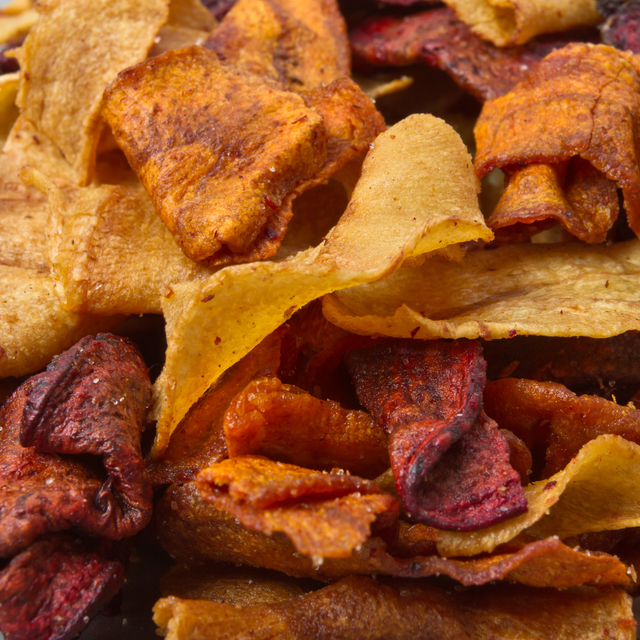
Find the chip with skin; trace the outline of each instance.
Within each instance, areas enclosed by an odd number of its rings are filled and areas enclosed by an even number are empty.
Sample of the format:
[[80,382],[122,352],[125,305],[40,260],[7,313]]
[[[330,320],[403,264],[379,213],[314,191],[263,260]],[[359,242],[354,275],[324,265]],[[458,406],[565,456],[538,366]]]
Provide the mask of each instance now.
[[[348,209],[321,245],[280,262],[266,262],[228,267],[208,279],[176,286],[163,302],[167,323],[168,348],[166,364],[155,386],[154,416],[158,421],[154,455],[158,455],[166,448],[169,438],[189,409],[223,373],[305,304],[332,291],[383,278],[396,271],[406,258],[468,241],[491,238],[492,234],[485,225],[477,203],[478,184],[466,148],[452,128],[433,116],[415,115],[379,136],[368,155]],[[233,318],[224,310],[234,309]]]
[[562,539],[588,532],[623,529],[640,526],[640,509],[635,498],[640,477],[637,461],[640,450],[640,446],[617,435],[601,435],[586,444],[564,469],[550,477],[531,484],[524,488],[528,503],[528,512],[498,525],[470,533],[440,532],[437,545],[438,551],[443,557],[462,556],[472,556],[493,551],[498,545],[508,542],[524,531],[538,539],[557,534]]
[[329,321],[353,333],[422,339],[445,338],[512,338],[518,335],[611,337],[637,328],[640,321],[640,307],[636,295],[640,274],[640,245],[636,239],[608,246],[571,243],[556,245],[525,244],[500,247],[490,251],[469,252],[461,263],[449,262],[437,256],[429,258],[422,266],[402,269],[382,281],[335,293],[323,298],[323,310]]
[[161,26],[167,21],[169,8],[167,3],[160,0],[105,0],[89,3],[78,0],[59,2],[49,0],[38,3],[39,19],[17,54],[22,72],[17,101],[23,116],[56,144],[77,173],[77,183],[86,185],[93,176],[95,157],[101,126],[100,111],[103,91],[109,82],[123,69],[144,60]]
[[516,44],[522,44],[539,34],[552,33],[576,28],[594,26],[603,19],[596,6],[596,0],[445,0],[445,4],[454,9],[461,20],[471,26],[473,32],[500,47]]

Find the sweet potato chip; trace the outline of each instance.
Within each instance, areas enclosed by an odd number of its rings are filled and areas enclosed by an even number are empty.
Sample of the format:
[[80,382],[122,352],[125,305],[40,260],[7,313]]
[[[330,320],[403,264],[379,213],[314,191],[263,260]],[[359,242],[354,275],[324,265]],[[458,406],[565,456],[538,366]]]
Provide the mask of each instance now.
[[596,26],[603,18],[596,9],[596,0],[445,0],[445,4],[453,8],[460,19],[471,26],[473,32],[499,46],[524,43],[539,34],[552,33],[580,27]]
[[393,581],[388,585],[363,577],[351,577],[312,593],[280,603],[243,607],[199,600],[184,600],[174,597],[159,599],[154,608],[154,619],[168,640],[188,640],[197,634],[204,640],[213,640],[223,636],[232,640],[250,636],[260,640],[276,636],[285,640],[299,640],[310,637],[338,637],[348,640],[372,639],[403,640],[418,637],[445,640],[489,640],[497,637],[530,640],[573,640],[578,637],[587,640],[599,640],[605,637],[617,640],[630,640],[636,632],[630,597],[623,592],[562,592],[493,586],[458,592],[409,581]]
[[614,402],[593,396],[577,396],[562,385],[556,383],[506,378],[489,384],[485,390],[485,400],[489,414],[503,427],[514,432],[526,442],[530,449],[546,449],[546,466],[543,472],[544,477],[554,474],[564,468],[586,443],[603,434],[617,435],[640,445],[640,411],[632,407],[619,405]]
[[610,337],[638,327],[640,308],[636,294],[640,273],[640,244],[634,240],[609,246],[567,245],[519,245],[469,253],[461,263],[448,262],[438,257],[432,257],[419,267],[402,269],[380,283],[368,284],[327,296],[323,300],[324,313],[330,321],[354,333],[368,335],[379,334],[397,337],[434,338],[506,338],[523,335]]
[[[491,238],[491,233],[484,224],[476,202],[477,182],[467,153],[459,137],[442,120],[424,114],[398,124],[379,137],[369,154],[348,211],[332,231],[325,244],[281,262],[234,266],[196,283],[178,285],[163,305],[168,321],[167,332],[168,340],[167,361],[155,389],[155,417],[159,420],[154,452],[157,456],[167,445],[170,436],[189,409],[222,373],[290,317],[295,310],[331,291],[382,278],[396,270],[406,257],[471,240]],[[227,310],[234,309],[233,321]],[[409,149],[420,154],[418,159]]]
[[19,376],[35,372],[47,365],[53,357],[79,340],[83,336],[112,328],[122,320],[122,316],[100,317],[76,313],[63,309],[56,294],[53,280],[47,275],[31,269],[0,265],[0,377]]
[[[122,73],[106,92],[104,115],[159,212],[184,252],[193,259],[218,264],[262,259],[275,254],[291,217],[291,201],[306,188],[327,180],[331,174],[366,147],[383,128],[383,122],[372,103],[350,80],[344,79],[305,97],[279,89],[277,84],[219,61],[217,54],[196,46],[178,51],[172,51]],[[195,93],[192,100],[175,111],[174,101],[183,93],[185,82]],[[234,110],[228,111],[227,98],[234,95]]]
[[491,581],[505,579],[539,587],[552,586],[562,588],[587,584],[603,586],[629,586],[632,572],[616,558],[605,553],[588,552],[566,546],[555,536],[542,540],[516,540],[492,555],[473,558],[443,558],[435,553],[434,540],[441,532],[422,525],[410,526],[400,520],[397,540],[389,547],[380,537],[370,537],[347,557],[325,557],[323,562],[301,555],[288,537],[276,532],[271,536],[243,527],[232,514],[217,509],[199,495],[194,482],[180,486],[172,485],[159,503],[157,513],[161,543],[170,554],[181,561],[192,563],[212,560],[280,570],[289,575],[331,581],[350,575],[388,575],[415,578],[445,574],[465,585],[481,585]]
[[[510,165],[553,164],[568,160],[577,154],[622,189],[629,226],[640,234],[640,178],[635,139],[635,123],[640,116],[640,80],[633,56],[602,45],[570,44],[546,57],[523,82],[503,97],[486,102],[474,129],[477,145],[476,168],[480,176],[496,168]],[[616,215],[612,187],[587,187],[583,180],[598,180],[597,173],[588,178],[585,170],[578,168],[583,190],[595,189],[597,196],[592,205],[590,197],[577,195],[575,204],[592,212],[598,228]],[[603,228],[599,234],[591,235],[590,242],[602,236]]]
[[203,497],[214,505],[231,513],[247,527],[270,534],[280,530],[290,537],[299,552],[312,558],[346,557],[366,540],[374,523],[383,528],[394,524],[398,514],[399,505],[393,497],[381,491],[375,483],[335,470],[331,473],[311,471],[298,466],[275,462],[259,456],[241,456],[224,461],[202,471],[198,476],[196,483]]
[[265,76],[282,83],[283,87],[293,91],[311,89],[349,75],[350,68],[345,25],[336,3],[332,1],[308,0],[304,3],[297,0],[239,0],[226,15],[217,29],[209,36],[204,46],[215,51],[231,63],[252,73]]
[[215,270],[193,262],[178,247],[172,235],[157,215],[152,202],[143,190],[111,185],[81,188],[67,195],[40,174],[30,173],[30,179],[49,195],[49,259],[58,294],[65,309],[78,312],[102,315],[125,314],[161,313],[160,299],[169,289],[169,284],[211,275]]
[[251,383],[232,401],[225,415],[224,427],[229,457],[251,454],[262,455],[278,461],[293,463],[307,468],[327,471],[337,467],[364,478],[374,478],[389,467],[386,435],[373,418],[364,412],[344,409],[336,402],[320,400],[296,387],[283,384],[276,378],[262,378]]
[[509,173],[505,191],[486,223],[495,230],[517,224],[525,224],[550,219],[559,222],[567,231],[581,240],[590,243],[600,243],[605,241],[609,230],[619,215],[619,207],[616,186],[594,167],[579,156],[568,162],[557,165],[531,164]]
[[144,60],[161,26],[168,18],[168,4],[160,0],[103,0],[87,3],[82,0],[71,0],[60,3],[52,0],[37,3],[41,18],[30,32],[18,56],[22,72],[18,101],[24,118],[32,122],[38,130],[47,135],[62,151],[65,157],[77,172],[77,179],[80,184],[87,184],[92,177],[95,152],[100,130],[100,110],[103,91],[107,85],[122,69]]
[[602,435],[586,444],[564,469],[547,479],[532,484],[524,488],[528,503],[528,512],[499,525],[468,533],[440,532],[437,551],[444,556],[470,556],[494,550],[497,546],[512,539],[524,530],[538,538],[555,535],[562,538],[592,531],[606,531],[640,526],[640,509],[635,498],[640,475],[637,465],[640,446],[614,435]]

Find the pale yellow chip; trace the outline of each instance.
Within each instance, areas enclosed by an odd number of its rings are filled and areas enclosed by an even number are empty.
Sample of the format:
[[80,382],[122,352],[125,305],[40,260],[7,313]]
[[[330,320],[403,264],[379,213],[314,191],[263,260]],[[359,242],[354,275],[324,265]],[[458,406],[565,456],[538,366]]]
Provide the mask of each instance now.
[[0,11],[0,43],[6,43],[25,36],[36,23],[38,19],[38,12],[32,8],[26,8],[22,11],[18,12]]
[[202,3],[198,0],[171,0],[170,4],[168,21],[161,28],[149,53],[149,57],[154,57],[172,49],[184,48],[193,45],[202,45],[211,31],[215,28],[217,22]]
[[523,44],[535,36],[541,34],[558,32],[576,28],[594,26],[603,20],[596,7],[596,0],[444,0],[445,4],[454,9],[459,19],[468,24],[476,34],[500,47],[516,44]]
[[90,2],[83,0],[42,0],[38,4],[40,18],[17,53],[22,71],[18,102],[24,116],[55,143],[78,173],[77,183],[86,184],[91,180],[101,125],[100,108],[104,88],[121,70],[144,60],[161,26],[166,22],[168,15],[168,2],[161,0],[98,0]]
[[[369,153],[351,203],[325,243],[281,262],[265,262],[228,267],[209,278],[176,286],[163,305],[167,323],[168,348],[165,367],[155,386],[155,417],[158,421],[154,454],[160,454],[167,445],[170,435],[188,410],[223,372],[241,358],[305,304],[332,291],[379,279],[395,271],[407,257],[464,241],[492,237],[477,207],[477,180],[464,145],[449,125],[434,116],[411,116],[380,136]],[[450,178],[428,176],[425,167],[455,176]],[[409,156],[419,153],[418,160]]]
[[65,309],[78,312],[104,315],[125,314],[161,313],[160,299],[167,291],[169,284],[211,275],[215,270],[195,263],[185,256],[166,227],[157,215],[152,202],[142,188],[133,189],[122,186],[105,185],[77,189],[67,195],[38,172],[30,172],[26,177],[48,194],[50,217],[48,225],[49,259],[58,294]]
[[0,76],[0,150],[4,147],[10,132],[19,114],[18,108],[15,103],[19,81],[19,72],[6,74]]
[[71,346],[83,336],[110,329],[122,320],[122,316],[102,317],[83,315],[63,310],[54,289],[54,282],[48,275],[32,270],[0,265],[0,377],[25,375],[37,371],[48,364],[53,357]]
[[640,502],[637,498],[640,488],[640,446],[618,436],[602,435],[586,444],[572,461],[564,469],[548,479],[533,483],[524,488],[528,503],[528,512],[494,526],[468,533],[439,532],[438,551],[443,557],[470,556],[492,551],[499,545],[513,539],[523,531],[540,539],[556,534],[562,539],[588,532],[616,530],[640,526]]
[[421,339],[450,338],[508,338],[521,335],[612,337],[626,331],[640,329],[640,242],[634,240],[609,246],[572,243],[561,245],[512,245],[488,251],[469,252],[459,264],[436,257],[430,258],[420,267],[403,269],[382,282],[360,286],[323,298],[323,312],[331,322],[351,332],[363,335],[379,334],[395,337],[413,337]]

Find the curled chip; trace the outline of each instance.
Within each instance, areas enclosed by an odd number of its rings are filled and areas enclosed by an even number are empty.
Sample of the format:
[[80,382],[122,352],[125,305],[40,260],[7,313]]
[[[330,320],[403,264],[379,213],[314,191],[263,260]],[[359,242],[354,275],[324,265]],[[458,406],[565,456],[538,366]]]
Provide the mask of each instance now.
[[77,182],[87,184],[92,178],[101,124],[100,111],[103,91],[109,82],[123,69],[144,60],[161,26],[168,19],[168,3],[161,0],[104,0],[88,3],[83,0],[73,0],[62,2],[49,0],[37,3],[40,19],[30,32],[18,54],[22,74],[17,102],[24,118],[30,121],[56,144],[77,172]]
[[[106,91],[103,113],[130,162],[154,202],[157,211],[187,256],[213,265],[256,260],[272,256],[280,245],[291,217],[291,202],[303,190],[327,180],[336,170],[363,152],[385,125],[369,99],[347,78],[305,96],[282,90],[279,84],[220,61],[216,54],[197,45],[164,54],[121,73]],[[183,102],[184,86],[190,87],[191,100]],[[233,95],[233,110],[227,101]]]
[[613,402],[593,396],[577,396],[562,385],[552,382],[540,382],[510,378],[488,383],[485,393],[488,413],[503,427],[512,431],[521,438],[531,450],[546,450],[546,466],[543,472],[545,478],[563,469],[586,443],[603,434],[617,435],[640,445],[640,411],[630,406],[621,406]]
[[45,638],[63,639],[76,637],[88,624],[91,617],[97,614],[117,593],[125,580],[124,567],[120,561],[110,556],[108,545],[88,542],[62,535],[49,537],[35,542],[15,557],[0,572],[0,631],[8,638],[23,640],[35,640]]
[[[546,57],[527,78],[506,95],[485,103],[474,131],[477,143],[476,168],[480,177],[499,167],[512,167],[536,164],[554,165],[571,160],[566,179],[550,186],[548,199],[555,209],[551,214],[540,207],[537,216],[517,201],[527,201],[531,187],[526,183],[507,188],[520,188],[524,191],[508,208],[505,202],[491,220],[496,227],[551,215],[581,239],[591,242],[601,242],[617,215],[615,185],[622,189],[627,217],[632,230],[640,235],[640,170],[637,157],[636,131],[640,117],[640,67],[631,53],[623,53],[605,45],[570,44]],[[563,214],[558,188],[563,189],[569,206]],[[514,178],[521,181],[522,169]],[[513,192],[504,196],[513,200]]]
[[[369,537],[346,557],[325,557],[320,565],[318,559],[301,555],[287,536],[269,535],[243,526],[231,513],[216,508],[199,493],[193,481],[182,485],[172,485],[159,502],[157,513],[161,544],[173,557],[192,564],[207,561],[236,563],[278,570],[292,576],[309,577],[331,582],[350,575],[387,575],[412,578],[446,575],[465,585],[480,585],[503,579],[539,587],[551,586],[561,588],[583,585],[629,587],[633,573],[617,558],[606,553],[593,553],[565,545],[555,536],[540,540],[525,536],[500,547],[494,554],[468,558],[443,558],[435,552],[435,542],[444,532],[420,525],[409,525],[402,520],[398,522],[397,538],[388,543],[376,536]],[[333,538],[333,532],[327,529],[326,535]]]
[[[413,115],[379,136],[368,154],[348,209],[321,245],[282,261],[229,267],[208,278],[174,287],[171,295],[162,302],[167,321],[168,346],[165,367],[155,386],[154,416],[158,421],[154,457],[166,448],[171,435],[189,410],[221,375],[305,304],[332,291],[383,278],[397,270],[406,258],[450,247],[467,241],[492,239],[492,233],[485,224],[477,202],[478,183],[467,150],[454,130],[440,119],[426,115]],[[234,308],[233,318],[227,312]]]
[[[128,341],[108,334],[85,338],[53,361],[44,373],[29,378],[4,405],[0,417],[1,424],[0,463],[5,481],[1,489],[2,507],[0,514],[0,557],[12,555],[43,534],[75,528],[113,540],[134,534],[147,524],[151,515],[151,491],[140,449],[140,436],[150,396],[150,386],[147,369],[137,351]],[[95,471],[79,457],[84,454],[101,455],[106,473]]]
[[538,538],[557,534],[561,539],[593,531],[608,531],[640,526],[640,509],[635,498],[637,484],[640,480],[637,457],[640,453],[640,446],[614,435],[602,435],[586,444],[564,469],[549,478],[531,484],[524,489],[528,504],[528,512],[503,523],[479,531],[466,533],[442,532],[438,540],[438,552],[445,556],[469,556],[492,551],[499,545],[513,539],[524,530]]
[[367,335],[378,334],[396,337],[435,338],[512,338],[518,335],[611,337],[637,328],[640,315],[637,292],[640,275],[640,245],[635,240],[608,246],[583,245],[576,243],[557,245],[541,245],[531,244],[501,247],[491,251],[470,252],[460,264],[432,256],[423,266],[402,269],[384,280],[326,296],[323,300],[324,313],[330,321],[352,332]]
[[389,434],[389,452],[398,491],[407,513],[420,522],[443,529],[467,531],[484,527],[522,513],[527,507],[519,476],[509,464],[508,446],[495,425],[481,410],[486,367],[479,344],[470,342],[397,341],[350,353],[347,362],[360,400]]
[[376,484],[335,470],[331,473],[316,472],[292,465],[274,462],[259,456],[242,456],[224,461],[202,471],[197,478],[197,484],[204,498],[216,506],[230,512],[247,527],[270,534],[275,531],[282,531],[289,536],[300,553],[314,557],[347,557],[368,538],[372,524],[383,529],[395,523],[399,508],[397,501],[391,496],[381,491]]
[[318,0],[295,1],[255,0],[238,0],[216,29],[209,36],[203,46],[215,51],[232,64],[252,73],[265,76],[282,83],[285,88],[294,91],[311,89],[350,75],[349,47],[346,35],[346,26],[336,3]]
[[370,478],[378,475],[389,467],[386,435],[373,418],[363,411],[343,409],[337,402],[320,400],[296,387],[283,384],[276,378],[263,378],[250,383],[231,403],[226,413],[224,425],[229,457],[247,454],[259,454],[279,461],[292,463],[312,469],[327,470],[337,467],[357,475]]
[[596,9],[596,0],[445,0],[445,4],[454,9],[460,19],[470,25],[475,33],[501,47],[513,44],[523,44],[538,34],[553,33],[570,29],[597,25],[603,18]]

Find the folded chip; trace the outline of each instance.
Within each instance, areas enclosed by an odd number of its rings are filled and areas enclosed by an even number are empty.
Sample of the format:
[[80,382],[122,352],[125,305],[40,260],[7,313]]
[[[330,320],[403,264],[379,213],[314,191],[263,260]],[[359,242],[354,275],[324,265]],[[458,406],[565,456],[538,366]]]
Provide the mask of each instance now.
[[595,26],[603,19],[596,7],[596,0],[445,0],[445,4],[453,8],[460,19],[470,25],[475,33],[501,47],[513,44],[522,44],[539,34],[559,32],[575,28]]
[[331,294],[323,299],[324,313],[330,321],[353,333],[423,339],[438,338],[512,338],[518,335],[611,337],[637,328],[640,309],[636,295],[640,274],[640,246],[637,239],[609,246],[568,243],[561,245],[527,244],[501,247],[490,251],[471,252],[458,264],[436,257],[429,258],[422,266],[403,269],[379,282]]
[[493,422],[482,412],[482,391],[484,387],[486,366],[478,343],[463,341],[456,342],[407,340],[391,341],[347,354],[347,363],[360,400],[389,435],[389,452],[396,483],[403,505],[411,517],[418,521],[441,529],[467,531],[482,528],[523,513],[527,508],[519,476],[510,465],[508,445]]
[[414,637],[481,640],[512,637],[524,640],[572,640],[578,637],[588,640],[597,640],[605,637],[617,640],[630,640],[635,632],[630,596],[619,590],[601,593],[546,590],[491,586],[457,592],[415,581],[392,581],[387,584],[364,577],[352,577],[306,595],[277,603],[247,606],[171,597],[159,600],[154,607],[154,619],[168,640],[187,640],[197,637],[207,640],[216,640],[223,637],[233,640],[249,636],[264,639],[276,636],[285,640],[300,640],[311,637],[339,637],[345,640],[358,640],[363,637],[379,640],[403,640]]
[[[486,102],[474,129],[477,145],[476,168],[480,177],[499,167],[520,167],[510,181],[505,194],[490,222],[496,227],[550,217],[560,221],[567,230],[586,242],[602,242],[617,216],[616,185],[622,190],[629,227],[640,234],[640,169],[637,158],[635,131],[640,114],[640,68],[633,55],[602,45],[570,44],[546,57],[527,78],[505,96]],[[547,168],[547,176],[539,174],[544,169],[530,169],[528,165],[554,165],[569,161],[566,178],[559,179],[557,172]],[[545,182],[555,177],[546,187],[546,198],[539,195]],[[533,192],[534,202],[529,200]]]
[[203,497],[214,505],[231,513],[247,527],[270,534],[280,530],[290,537],[299,553],[322,560],[326,557],[346,557],[367,539],[373,525],[383,530],[394,524],[398,515],[399,505],[393,497],[381,491],[376,484],[334,469],[331,473],[311,471],[298,466],[275,462],[263,457],[246,455],[226,460],[204,470],[199,474],[196,482]]
[[445,556],[469,556],[492,551],[499,545],[513,539],[524,530],[539,539],[555,534],[562,539],[592,531],[608,531],[637,527],[640,523],[640,511],[635,497],[640,475],[637,465],[637,456],[640,452],[640,446],[616,435],[601,435],[586,444],[564,469],[550,477],[531,484],[524,489],[528,504],[528,512],[503,523],[485,529],[467,533],[441,532],[438,541],[438,552]]
[[[281,89],[277,83],[221,62],[216,54],[198,46],[171,51],[121,73],[105,94],[103,112],[117,140],[152,199],[159,214],[188,257],[214,265],[263,259],[273,255],[281,242],[292,214],[291,201],[301,192],[328,179],[333,172],[364,151],[385,125],[369,99],[347,78],[305,97]],[[185,84],[193,94],[189,102],[181,102]],[[234,97],[233,110],[228,107],[229,96]]]
[[23,116],[56,144],[77,173],[77,183],[86,185],[92,178],[95,160],[95,153],[101,127],[100,112],[103,91],[109,82],[123,69],[144,60],[161,26],[168,19],[168,3],[158,0],[103,0],[87,3],[82,0],[69,0],[62,3],[51,1],[37,3],[40,18],[27,37],[18,54],[22,75],[17,101]]
[[[397,538],[388,542],[377,536],[369,537],[346,557],[313,558],[300,554],[288,536],[270,535],[243,526],[232,513],[217,508],[201,495],[193,481],[182,485],[172,485],[158,504],[157,515],[161,545],[176,559],[193,565],[207,561],[227,562],[278,570],[292,576],[313,578],[329,582],[351,575],[387,575],[412,578],[446,575],[465,585],[480,585],[500,579],[540,587],[550,586],[561,588],[583,585],[630,587],[633,571],[617,558],[606,553],[593,552],[567,546],[556,535],[541,540],[531,537],[519,538],[497,549],[495,553],[466,558],[442,557],[436,553],[434,541],[445,533],[420,525],[411,525],[398,521]],[[324,529],[329,539],[326,544],[335,544],[332,530]],[[315,536],[321,540],[321,531],[315,531]]]
[[227,267],[208,279],[174,286],[172,295],[162,301],[167,323],[168,346],[165,367],[155,386],[154,416],[158,421],[154,457],[167,447],[170,436],[190,409],[222,374],[289,318],[297,309],[331,291],[381,279],[396,271],[406,258],[476,240],[490,240],[492,236],[478,207],[477,192],[479,186],[467,150],[453,129],[437,118],[426,115],[414,115],[391,128],[378,138],[369,152],[348,209],[321,245],[282,261]]
[[[147,524],[151,516],[151,488],[142,458],[140,439],[150,395],[148,372],[140,355],[129,341],[107,334],[85,338],[54,360],[44,372],[25,381],[4,405],[0,414],[2,444],[0,462],[3,470],[2,505],[0,512],[0,558],[13,555],[44,534],[72,529],[112,539],[133,535]],[[88,454],[101,457],[105,468],[96,470],[82,459]]]
[[216,52],[230,63],[252,73],[270,78],[281,83],[283,87],[293,91],[308,90],[344,77],[348,77],[350,73],[350,57],[345,24],[336,2],[316,0],[238,0],[203,45]]

